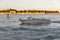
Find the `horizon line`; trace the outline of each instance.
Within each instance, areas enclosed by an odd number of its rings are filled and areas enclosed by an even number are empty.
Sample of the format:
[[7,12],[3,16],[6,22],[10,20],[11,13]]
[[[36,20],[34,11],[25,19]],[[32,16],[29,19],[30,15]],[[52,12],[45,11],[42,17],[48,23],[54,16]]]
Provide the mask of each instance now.
[[[60,10],[48,9],[18,9],[21,10],[40,10],[51,11],[60,11]],[[1,10],[11,10],[9,9],[19,10],[15,8],[7,8],[5,9],[0,9]]]

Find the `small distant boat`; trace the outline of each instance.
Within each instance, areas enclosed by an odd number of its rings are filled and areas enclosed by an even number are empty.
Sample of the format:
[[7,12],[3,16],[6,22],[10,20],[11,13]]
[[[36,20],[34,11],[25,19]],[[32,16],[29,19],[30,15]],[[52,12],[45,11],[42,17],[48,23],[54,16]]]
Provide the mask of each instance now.
[[34,25],[39,24],[50,24],[50,20],[48,19],[41,19],[29,17],[27,19],[23,19],[19,18],[19,22],[20,20],[22,24],[30,24]]

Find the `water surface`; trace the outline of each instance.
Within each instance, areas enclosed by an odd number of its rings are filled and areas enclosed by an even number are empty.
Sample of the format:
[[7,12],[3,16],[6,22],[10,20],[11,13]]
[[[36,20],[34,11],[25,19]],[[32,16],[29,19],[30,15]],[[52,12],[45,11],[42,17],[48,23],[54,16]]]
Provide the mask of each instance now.
[[60,15],[9,15],[9,19],[7,19],[7,15],[0,15],[0,40],[60,40],[60,23],[51,23],[47,25],[20,25],[20,23],[19,18],[23,18],[26,19],[28,17],[39,18],[43,18],[50,19],[52,21],[59,21],[60,19]]

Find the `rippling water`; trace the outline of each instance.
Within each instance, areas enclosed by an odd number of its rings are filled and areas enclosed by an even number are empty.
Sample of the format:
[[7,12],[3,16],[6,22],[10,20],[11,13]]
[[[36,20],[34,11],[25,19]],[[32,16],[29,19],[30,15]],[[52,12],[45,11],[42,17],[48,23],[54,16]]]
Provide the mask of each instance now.
[[22,18],[31,17],[29,16],[36,18],[43,18],[50,19],[52,21],[59,21],[60,19],[60,15],[9,15],[9,19],[7,19],[7,15],[0,15],[0,40],[60,40],[60,23],[53,23],[46,25],[20,25],[20,21],[17,19]]

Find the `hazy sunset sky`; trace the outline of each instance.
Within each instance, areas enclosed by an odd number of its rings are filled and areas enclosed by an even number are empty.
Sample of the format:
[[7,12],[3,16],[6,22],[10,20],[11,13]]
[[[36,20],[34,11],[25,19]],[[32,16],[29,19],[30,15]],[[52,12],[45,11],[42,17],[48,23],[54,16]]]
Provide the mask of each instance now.
[[22,9],[20,10],[27,9],[37,9],[50,10],[60,10],[60,0],[0,0],[0,9],[5,9],[14,8],[19,10]]

